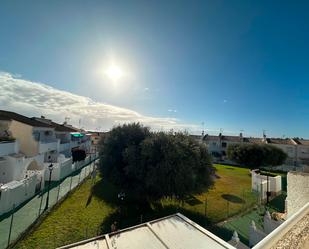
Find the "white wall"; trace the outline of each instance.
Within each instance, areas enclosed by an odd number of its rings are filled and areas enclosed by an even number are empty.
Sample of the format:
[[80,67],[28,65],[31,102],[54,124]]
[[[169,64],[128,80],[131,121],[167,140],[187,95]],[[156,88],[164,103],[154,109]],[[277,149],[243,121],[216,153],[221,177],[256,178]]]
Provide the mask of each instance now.
[[288,172],[287,179],[287,196],[286,201],[287,213],[288,217],[289,217],[295,213],[301,208],[308,202],[309,202],[309,173],[293,172]]
[[17,153],[18,151],[18,142],[16,141],[10,141],[6,142],[0,142],[0,157],[3,156]]
[[11,210],[12,209],[14,204],[17,206],[35,195],[35,190],[37,183],[41,180],[40,178],[40,174],[38,175],[34,174],[28,177],[28,178],[21,181],[13,181],[2,186],[0,188],[1,193],[0,198],[0,215]]
[[[262,193],[261,196],[262,200],[266,198],[267,186],[267,176],[258,174],[254,171],[252,169],[251,173],[252,179],[252,189],[260,193]],[[275,194],[279,194],[281,191],[281,176],[277,176],[273,177],[269,176],[269,191],[275,193]]]

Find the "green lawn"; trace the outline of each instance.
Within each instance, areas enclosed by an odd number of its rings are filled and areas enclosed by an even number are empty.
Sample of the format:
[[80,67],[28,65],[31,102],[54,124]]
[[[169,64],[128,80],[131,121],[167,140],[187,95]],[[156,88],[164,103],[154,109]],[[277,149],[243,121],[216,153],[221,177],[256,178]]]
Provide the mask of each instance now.
[[180,212],[202,225],[209,225],[225,219],[248,208],[253,206],[256,202],[256,198],[251,192],[251,179],[248,169],[230,166],[220,165],[215,165],[217,178],[214,187],[210,190],[200,195],[191,196],[182,204],[172,200],[165,199],[151,205],[151,209],[142,213],[138,210],[134,204],[121,205],[117,199],[117,191],[112,185],[97,176],[97,182],[92,189],[92,180],[88,180],[83,184],[58,207],[46,217],[44,221],[31,233],[22,241],[15,248],[52,248],[85,239],[103,233],[110,232],[110,226],[113,221],[118,221],[118,228],[122,228],[133,225],[176,212]]

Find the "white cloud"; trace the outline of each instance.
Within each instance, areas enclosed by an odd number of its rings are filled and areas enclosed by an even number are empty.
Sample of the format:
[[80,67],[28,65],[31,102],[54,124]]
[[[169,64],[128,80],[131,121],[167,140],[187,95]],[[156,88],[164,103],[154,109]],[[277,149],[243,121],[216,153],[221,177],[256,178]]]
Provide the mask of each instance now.
[[177,110],[175,109],[168,109],[168,112],[172,112],[177,113]]
[[[81,118],[81,125],[86,129],[93,130],[99,127],[103,130],[107,130],[118,124],[134,122],[139,122],[154,129],[161,129],[166,130],[170,129],[195,131],[200,129],[199,125],[181,123],[179,119],[167,117],[169,118],[146,116],[141,114],[136,111],[111,105],[104,103],[94,101],[87,97],[81,96],[64,91],[56,89],[45,84],[25,80],[8,73],[0,73],[0,108],[7,110],[14,111],[27,116],[38,116],[43,115],[57,122],[63,122],[66,116],[70,118],[70,123],[77,126]],[[172,111],[177,112],[177,110]]]
[[227,103],[227,100],[225,99],[224,98],[223,103]]

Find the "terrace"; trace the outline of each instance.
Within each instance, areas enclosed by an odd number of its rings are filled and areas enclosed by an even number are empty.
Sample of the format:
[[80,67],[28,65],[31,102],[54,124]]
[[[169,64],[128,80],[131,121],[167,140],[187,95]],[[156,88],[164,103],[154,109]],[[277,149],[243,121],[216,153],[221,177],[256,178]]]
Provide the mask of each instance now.
[[17,143],[14,138],[6,137],[0,137],[0,156],[3,156],[12,154],[17,153]]

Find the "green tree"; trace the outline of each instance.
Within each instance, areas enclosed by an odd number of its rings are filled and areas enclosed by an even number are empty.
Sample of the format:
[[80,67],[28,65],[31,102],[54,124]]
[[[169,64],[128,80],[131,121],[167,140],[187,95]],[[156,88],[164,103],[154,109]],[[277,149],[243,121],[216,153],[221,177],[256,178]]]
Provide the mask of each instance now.
[[[128,168],[130,168],[128,157],[128,152],[131,151],[132,155],[129,156],[134,156],[133,151],[140,152],[140,145],[150,134],[149,128],[141,126],[139,123],[134,123],[130,124],[125,124],[121,126],[114,127],[104,139],[100,140],[99,144],[100,152],[99,150],[100,158],[100,170],[104,177],[105,177],[118,186],[122,188],[130,187],[130,179],[126,176],[128,176]],[[135,155],[138,156],[138,153]]]
[[265,144],[260,145],[258,144],[236,144],[228,146],[227,153],[229,159],[243,165],[247,166],[251,168],[258,168],[262,166],[270,167],[283,164],[287,157],[286,153],[279,148],[271,145]]
[[200,192],[213,184],[213,177],[214,169],[211,163],[211,159],[205,146],[198,143],[186,134],[180,133],[176,133],[150,132],[149,129],[137,124],[118,126],[113,129],[105,140],[101,152],[101,169],[104,178],[105,177],[128,193],[137,198],[142,202],[150,199],[155,200],[164,197],[173,197],[182,198],[189,194]]

